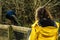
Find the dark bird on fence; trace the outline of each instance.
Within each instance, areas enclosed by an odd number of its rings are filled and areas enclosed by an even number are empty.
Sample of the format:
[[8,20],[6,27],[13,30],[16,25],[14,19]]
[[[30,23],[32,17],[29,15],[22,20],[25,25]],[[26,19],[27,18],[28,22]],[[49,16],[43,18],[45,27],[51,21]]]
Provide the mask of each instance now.
[[20,25],[16,16],[15,11],[11,10],[8,10],[6,13],[6,19],[7,17],[10,21],[11,19],[11,22],[15,25]]
[[[11,20],[14,25],[20,25],[16,16],[15,11],[11,10],[8,10],[6,13],[6,18],[10,20]],[[23,33],[21,33],[14,31],[14,34],[16,38],[16,40],[19,40],[23,38],[22,34],[23,36]],[[21,36],[21,37],[20,38],[20,36]]]

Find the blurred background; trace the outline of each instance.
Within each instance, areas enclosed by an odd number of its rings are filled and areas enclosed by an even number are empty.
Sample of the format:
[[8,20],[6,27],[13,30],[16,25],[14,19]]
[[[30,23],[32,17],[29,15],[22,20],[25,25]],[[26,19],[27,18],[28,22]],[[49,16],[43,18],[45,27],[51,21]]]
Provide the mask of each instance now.
[[[35,22],[35,10],[39,7],[44,5],[50,0],[0,0],[0,24],[4,24],[9,25],[9,24],[13,25],[17,25],[13,23],[10,22],[12,21],[6,18],[6,14],[9,9],[14,11],[16,15],[17,19],[20,24],[20,26],[29,27],[30,29],[31,25]],[[51,13],[54,18],[54,20],[60,22],[60,0],[51,0],[50,4],[49,2],[47,6],[48,8],[48,9]],[[13,19],[12,18],[12,20],[13,20]]]
[[[19,22],[21,25],[22,26],[30,27],[32,23],[33,25],[35,18],[34,19],[35,14],[35,10],[40,6],[42,6],[50,0],[0,0],[0,23],[3,24],[12,24],[14,23],[10,23],[10,22],[6,17],[6,13],[9,9],[10,7],[10,9],[15,11],[16,15],[16,17],[19,19],[16,19],[20,21]],[[48,6],[49,10],[54,18],[55,20],[59,21],[60,15],[60,0],[52,0],[49,4],[48,2],[47,8]]]

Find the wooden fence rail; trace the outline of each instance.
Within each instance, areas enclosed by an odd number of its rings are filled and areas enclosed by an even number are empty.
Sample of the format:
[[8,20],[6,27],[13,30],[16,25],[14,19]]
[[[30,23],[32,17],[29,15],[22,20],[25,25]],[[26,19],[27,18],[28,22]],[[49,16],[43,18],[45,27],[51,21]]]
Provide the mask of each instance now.
[[30,28],[18,26],[11,25],[6,25],[0,24],[0,29],[2,29],[6,30],[11,26],[12,26],[12,28],[13,30],[18,32],[27,33],[29,29],[30,30],[32,29]]
[[[7,30],[8,30],[8,40],[13,40],[13,31],[24,33],[26,35],[27,34],[30,29],[31,31],[31,28],[24,27],[11,25],[6,25],[0,24],[0,29]],[[27,40],[27,38],[23,39],[26,40]]]

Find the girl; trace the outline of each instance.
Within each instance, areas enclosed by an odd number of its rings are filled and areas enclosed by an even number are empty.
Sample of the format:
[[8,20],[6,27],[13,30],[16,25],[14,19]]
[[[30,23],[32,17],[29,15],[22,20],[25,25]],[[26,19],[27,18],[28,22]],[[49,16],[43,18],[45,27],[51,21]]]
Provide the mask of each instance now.
[[31,33],[29,37],[29,40],[57,40],[58,36],[59,23],[55,22],[52,17],[50,13],[47,9],[46,7],[42,8],[38,8],[36,11],[35,19],[36,19],[34,24],[32,25],[32,29]]

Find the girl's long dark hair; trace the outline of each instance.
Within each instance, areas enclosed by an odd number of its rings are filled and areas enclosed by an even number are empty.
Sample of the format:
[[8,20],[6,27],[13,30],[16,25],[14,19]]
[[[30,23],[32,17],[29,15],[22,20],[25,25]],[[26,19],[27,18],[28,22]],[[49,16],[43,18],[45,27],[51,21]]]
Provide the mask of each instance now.
[[40,8],[40,7],[36,10],[35,19],[35,20],[39,20],[43,18],[51,18],[49,19],[53,20],[53,18],[49,11],[45,8]]
[[56,26],[55,22],[53,20],[52,16],[49,11],[45,8],[40,8],[36,10],[36,12],[35,19],[38,20],[38,24],[44,27],[49,26]]

